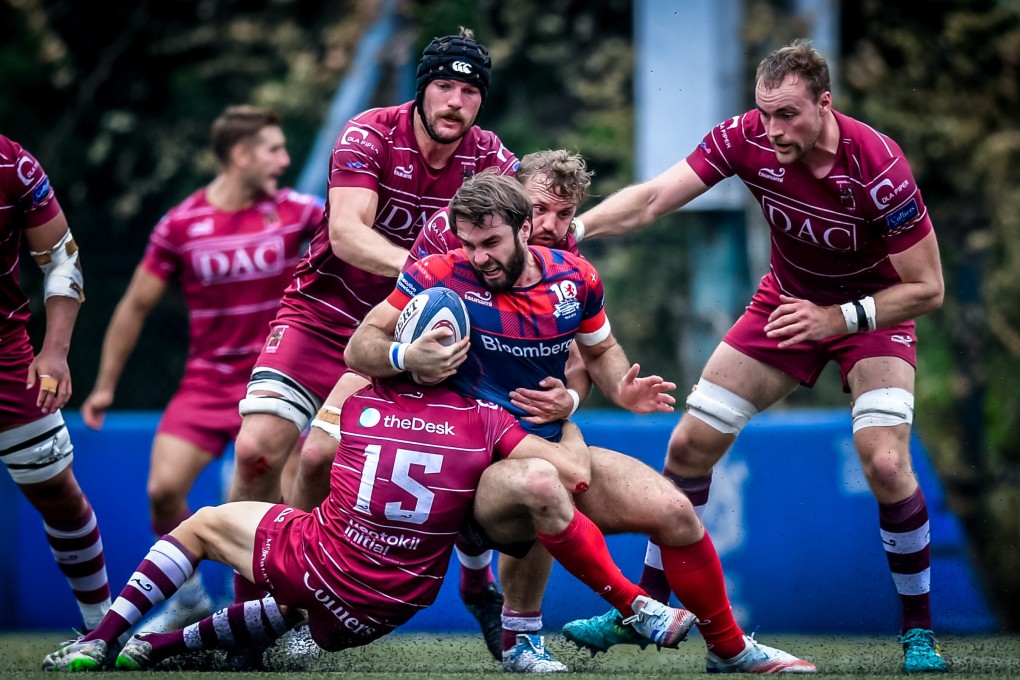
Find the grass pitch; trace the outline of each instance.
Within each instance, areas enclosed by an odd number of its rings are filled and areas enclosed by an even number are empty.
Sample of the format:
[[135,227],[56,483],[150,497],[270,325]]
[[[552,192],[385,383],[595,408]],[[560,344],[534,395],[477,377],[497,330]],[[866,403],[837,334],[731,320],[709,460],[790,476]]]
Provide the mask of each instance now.
[[[139,676],[182,680],[221,680],[243,678],[323,678],[327,677],[390,678],[401,680],[449,680],[502,675],[498,665],[489,658],[479,635],[392,635],[368,646],[335,654],[323,654],[306,672],[287,667],[271,649],[265,655],[267,671],[258,673],[216,670],[221,656],[208,655],[190,668],[157,671]],[[606,677],[656,679],[705,676],[703,642],[696,634],[678,650],[653,651],[621,646],[593,659],[554,633],[546,639],[551,652],[575,671],[568,677],[582,680]],[[902,655],[892,636],[817,636],[765,635],[761,641],[814,661],[825,678],[856,678],[903,679],[899,671]],[[951,663],[953,680],[1020,677],[1020,636],[947,636],[942,639],[943,653]],[[0,635],[0,678],[48,678],[39,669],[43,655],[55,649],[67,635],[59,633],[7,633]],[[93,677],[116,677],[111,673],[100,673]]]

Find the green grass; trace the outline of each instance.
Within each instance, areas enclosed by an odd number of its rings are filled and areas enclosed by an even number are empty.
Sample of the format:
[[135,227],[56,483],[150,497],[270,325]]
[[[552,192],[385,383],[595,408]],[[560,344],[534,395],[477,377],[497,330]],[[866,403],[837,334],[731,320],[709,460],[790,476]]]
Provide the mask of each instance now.
[[[314,663],[314,672],[277,672],[255,673],[217,672],[212,670],[160,671],[139,676],[195,680],[221,680],[242,678],[310,678],[341,677],[443,680],[503,675],[485,651],[480,637],[451,635],[394,635],[366,647],[335,654],[326,654]],[[607,677],[653,679],[704,676],[704,645],[697,635],[675,651],[640,651],[635,648],[618,648],[594,659],[570,645],[560,635],[550,635],[546,642],[551,651],[576,672],[567,677],[577,680]],[[826,678],[855,677],[902,679],[899,669],[901,654],[892,637],[828,636],[762,636],[762,642],[813,660]],[[944,653],[953,666],[952,679],[1020,677],[1020,636],[945,636],[942,640]],[[42,657],[57,647],[66,634],[0,634],[0,678],[44,678],[39,668]],[[107,673],[92,676],[115,677]],[[273,663],[271,651],[266,661]]]

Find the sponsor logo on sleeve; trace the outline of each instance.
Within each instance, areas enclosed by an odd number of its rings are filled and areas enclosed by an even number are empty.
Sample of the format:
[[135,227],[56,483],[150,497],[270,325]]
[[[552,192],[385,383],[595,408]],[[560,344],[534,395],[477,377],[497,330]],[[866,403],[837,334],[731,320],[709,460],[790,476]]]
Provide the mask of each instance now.
[[42,182],[32,191],[32,203],[38,203],[50,195],[50,183],[48,177],[43,179]]
[[888,226],[890,230],[895,230],[905,225],[918,216],[919,212],[917,202],[915,198],[911,198],[907,203],[897,210],[887,215],[886,220]]
[[368,138],[368,131],[352,126],[345,129],[341,136],[341,144],[362,146],[377,152],[377,148]]
[[32,182],[39,166],[28,157],[22,157],[17,161],[16,170],[17,174],[20,180],[25,186],[29,186]]

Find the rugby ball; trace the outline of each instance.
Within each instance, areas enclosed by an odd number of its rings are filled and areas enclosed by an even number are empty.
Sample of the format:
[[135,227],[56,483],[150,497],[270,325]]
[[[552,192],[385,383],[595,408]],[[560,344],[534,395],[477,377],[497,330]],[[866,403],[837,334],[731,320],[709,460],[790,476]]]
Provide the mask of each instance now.
[[[443,345],[450,345],[468,336],[471,331],[466,306],[457,294],[445,287],[434,287],[425,290],[412,298],[399,315],[394,333],[396,341],[403,343],[411,343],[425,333],[436,328],[447,328],[453,331],[453,335],[442,340]],[[412,377],[417,383],[425,385],[436,384],[440,380],[430,380],[421,378],[412,372]]]

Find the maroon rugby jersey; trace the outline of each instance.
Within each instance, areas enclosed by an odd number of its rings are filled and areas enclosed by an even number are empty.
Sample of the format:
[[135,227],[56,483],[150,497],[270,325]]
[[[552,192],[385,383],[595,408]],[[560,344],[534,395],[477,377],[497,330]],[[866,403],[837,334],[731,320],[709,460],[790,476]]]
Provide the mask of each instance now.
[[22,231],[43,225],[58,215],[60,208],[45,171],[34,157],[16,142],[0,134],[0,354],[8,354],[17,349],[21,352],[28,343],[26,325],[30,315],[28,300],[21,287],[19,277],[19,265]]
[[147,271],[165,281],[179,282],[189,311],[190,342],[186,373],[205,372],[220,376],[233,376],[245,382],[264,342],[269,326],[279,309],[281,296],[291,280],[303,247],[310,239],[320,220],[322,207],[318,199],[286,189],[256,201],[250,208],[232,212],[223,211],[209,204],[204,187],[167,213],[152,232],[142,263]]
[[[412,113],[413,101],[400,106],[374,109],[360,114],[347,123],[337,140],[331,159],[329,187],[357,187],[370,189],[378,194],[378,205],[373,229],[399,247],[410,248],[430,215],[447,204],[465,178],[492,166],[505,174],[515,173],[518,163],[516,157],[504,147],[495,134],[473,125],[443,169],[434,170],[423,160],[414,136]],[[300,263],[292,284],[285,295],[279,321],[306,326],[344,338],[348,338],[370,309],[384,299],[395,284],[395,278],[369,273],[334,256],[328,234],[329,206],[327,199],[326,211],[307,255]]]
[[340,419],[341,443],[333,464],[330,495],[313,513],[318,521],[305,523],[301,536],[294,536],[326,571],[325,577],[341,600],[397,626],[434,601],[442,583],[460,526],[470,511],[480,477],[491,462],[507,457],[526,435],[511,414],[493,404],[462,397],[444,387],[424,388],[402,380],[384,381],[355,393],[345,402]]
[[823,305],[840,304],[875,292],[901,282],[887,256],[908,250],[932,230],[930,219],[906,158],[895,141],[856,120],[833,111],[839,130],[840,141],[833,167],[827,176],[818,180],[801,163],[779,164],[756,109],[719,124],[686,159],[694,171],[709,187],[734,174],[742,180],[755,197],[769,225],[772,237],[770,272],[784,292]]
[[[461,243],[452,230],[450,222],[449,207],[446,206],[431,216],[409,250],[409,257],[404,269],[427,256],[434,254],[442,254],[461,247]],[[567,251],[579,256],[576,240],[572,233],[568,231],[560,242],[556,245],[556,249]]]

